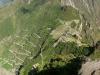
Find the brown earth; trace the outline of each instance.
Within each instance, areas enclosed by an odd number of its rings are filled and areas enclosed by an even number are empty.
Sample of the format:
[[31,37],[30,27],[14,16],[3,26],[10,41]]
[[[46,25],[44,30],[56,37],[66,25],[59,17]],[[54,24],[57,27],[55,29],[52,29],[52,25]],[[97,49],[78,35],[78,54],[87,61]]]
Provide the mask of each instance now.
[[6,69],[0,67],[0,75],[15,75],[15,74],[11,72],[6,70]]

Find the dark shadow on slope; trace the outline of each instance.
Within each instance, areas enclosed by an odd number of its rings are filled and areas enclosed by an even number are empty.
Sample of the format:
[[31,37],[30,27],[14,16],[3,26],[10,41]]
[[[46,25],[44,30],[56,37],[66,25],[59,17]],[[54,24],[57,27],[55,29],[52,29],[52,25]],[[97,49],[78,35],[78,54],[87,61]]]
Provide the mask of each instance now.
[[21,6],[20,11],[24,14],[32,12],[27,8],[23,7],[22,7]]
[[16,69],[15,74],[16,75],[20,75],[20,73],[21,69],[25,66],[23,65],[21,65]]
[[28,72],[28,75],[36,75],[38,70],[34,68],[31,68],[33,69],[29,71],[31,72]]
[[99,40],[96,44],[95,48],[99,50],[100,50],[100,42]]
[[100,41],[97,41],[97,43],[95,45],[91,47],[92,46],[88,47],[85,47],[85,51],[87,48],[89,52],[90,53],[86,54],[86,56],[90,56],[93,52],[94,54],[94,52],[96,49],[100,50]]
[[96,47],[85,47],[84,49],[88,51],[88,53],[84,56],[90,56],[93,52],[94,54],[95,48]]
[[[76,58],[71,60],[70,59],[69,64],[68,62],[65,66],[61,67],[58,66],[54,68],[52,67],[51,63],[46,65],[49,65],[50,67],[46,69],[41,71],[42,72],[36,72],[38,73],[35,72],[37,74],[34,74],[34,72],[34,70],[32,74],[32,70],[30,74],[30,71],[28,75],[73,75],[78,75],[78,72],[81,67],[82,61],[84,61],[80,58]],[[45,67],[46,67],[46,66],[45,65]]]

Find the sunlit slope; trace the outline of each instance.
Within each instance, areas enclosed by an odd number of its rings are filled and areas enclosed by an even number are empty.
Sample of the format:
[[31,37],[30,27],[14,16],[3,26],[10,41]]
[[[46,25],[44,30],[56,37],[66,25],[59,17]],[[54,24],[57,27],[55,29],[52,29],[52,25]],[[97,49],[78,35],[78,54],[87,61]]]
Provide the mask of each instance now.
[[[30,68],[25,68],[25,70],[27,73],[26,69],[30,69],[32,65],[38,62],[41,64],[45,64],[45,61],[49,60],[49,54],[51,57],[50,53],[53,53],[53,49],[52,44],[54,44],[54,40],[52,39],[50,34],[52,30],[56,28],[58,26],[62,24],[58,21],[60,20],[67,21],[78,19],[79,19],[79,17],[76,10],[70,7],[69,7],[66,9],[61,9],[60,2],[57,0],[34,0],[29,4],[25,3],[21,5],[17,4],[19,5],[16,4],[12,6],[10,6],[0,10],[0,65],[5,68],[9,70],[13,70],[17,67],[23,63],[24,63]],[[43,61],[44,62],[40,62],[41,59],[40,52],[41,54],[41,49],[45,49],[45,52],[42,54],[46,56],[45,57]],[[36,61],[34,63],[33,61],[36,57]],[[29,62],[31,63],[27,63],[27,60],[31,61]],[[48,54],[48,58],[47,56]]]

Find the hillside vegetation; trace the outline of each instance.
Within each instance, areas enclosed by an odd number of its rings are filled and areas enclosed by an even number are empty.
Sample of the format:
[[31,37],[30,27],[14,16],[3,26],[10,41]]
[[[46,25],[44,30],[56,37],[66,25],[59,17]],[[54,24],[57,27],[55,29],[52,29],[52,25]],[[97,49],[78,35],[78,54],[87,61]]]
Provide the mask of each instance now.
[[[81,58],[85,56],[89,56],[94,50],[94,47],[91,46],[84,42],[85,41],[81,39],[81,31],[80,27],[81,21],[78,11],[72,7],[68,6],[69,7],[62,7],[60,1],[61,0],[31,0],[31,3],[27,3],[27,1],[25,2],[22,0],[22,3],[20,0],[14,1],[16,2],[12,4],[7,7],[1,8],[0,11],[0,66],[1,66],[9,71],[15,72],[20,74],[21,75],[29,75],[29,72],[33,69],[31,68],[35,65],[36,68],[38,72],[38,74],[43,75],[40,73],[45,73],[45,69],[46,70],[59,67],[61,69],[61,73],[65,72],[66,73],[62,75],[64,75],[68,74],[71,75],[70,71],[72,70],[73,74],[76,75],[75,69],[78,70],[79,68],[80,67],[76,68],[76,67],[78,60],[81,64]],[[72,65],[74,66],[73,69],[67,67],[71,67]],[[61,75],[56,69],[53,69]],[[66,67],[69,72],[66,72]],[[92,55],[91,57],[96,57]],[[64,68],[62,67],[67,66]],[[20,70],[18,69],[21,68]]]

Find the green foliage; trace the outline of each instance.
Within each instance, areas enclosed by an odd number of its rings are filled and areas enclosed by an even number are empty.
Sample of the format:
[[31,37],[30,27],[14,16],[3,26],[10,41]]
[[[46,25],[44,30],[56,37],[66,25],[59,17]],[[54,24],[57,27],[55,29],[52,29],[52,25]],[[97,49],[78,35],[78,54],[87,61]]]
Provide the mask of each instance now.
[[66,63],[62,60],[56,61],[56,60],[52,62],[49,62],[49,64],[47,64],[44,66],[44,70],[43,70],[39,72],[36,72],[38,73],[34,75],[78,75],[78,72],[81,67],[82,59],[80,58],[76,58],[71,60],[70,59],[69,63]]
[[[31,4],[29,5],[24,4],[22,5],[16,5],[17,8],[15,13],[6,19],[5,19],[1,22],[0,23],[0,39],[10,36],[12,36],[12,40],[10,44],[6,42],[6,44],[10,47],[6,47],[5,44],[2,49],[4,51],[2,52],[3,58],[6,58],[3,56],[5,56],[9,58],[8,55],[13,56],[13,54],[9,52],[9,50],[14,48],[14,50],[16,50],[20,51],[25,52],[25,50],[27,50],[31,52],[31,54],[25,58],[23,63],[24,65],[23,69],[21,71],[21,75],[27,75],[29,71],[30,69],[31,71],[32,65],[38,63],[40,64],[39,68],[41,69],[49,60],[57,54],[63,54],[65,55],[69,53],[69,52],[74,54],[75,56],[74,52],[78,53],[79,52],[75,52],[79,49],[73,44],[59,43],[57,47],[53,47],[53,44],[57,41],[53,39],[52,39],[50,34],[52,30],[56,28],[60,24],[58,20],[60,19],[66,21],[72,20],[75,19],[79,19],[79,17],[76,10],[70,7],[66,8],[68,9],[64,11],[61,10],[61,8],[60,4],[58,0],[33,0]],[[41,64],[41,55],[40,57],[41,50],[40,52],[41,48],[43,52],[43,60],[44,62],[42,66]],[[17,45],[13,45],[13,42],[18,42],[18,43],[22,42],[21,44],[23,47]],[[23,59],[26,56],[16,55],[20,57],[19,58]],[[59,66],[61,64],[65,64],[63,62],[59,62]],[[16,35],[20,37],[18,37],[14,36]],[[54,66],[57,64],[56,62]],[[36,47],[32,46],[35,45]],[[18,60],[17,62],[19,62]]]
[[3,39],[1,38],[6,37],[12,35],[14,31],[13,26],[11,22],[11,20],[12,19],[8,18],[6,19],[0,23],[1,24],[0,27],[0,39]]

